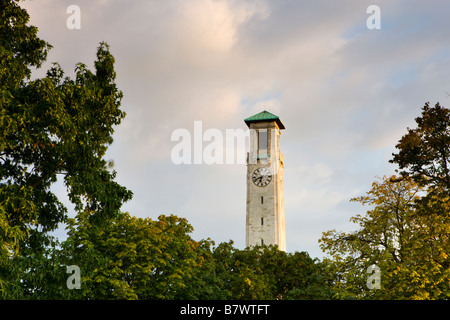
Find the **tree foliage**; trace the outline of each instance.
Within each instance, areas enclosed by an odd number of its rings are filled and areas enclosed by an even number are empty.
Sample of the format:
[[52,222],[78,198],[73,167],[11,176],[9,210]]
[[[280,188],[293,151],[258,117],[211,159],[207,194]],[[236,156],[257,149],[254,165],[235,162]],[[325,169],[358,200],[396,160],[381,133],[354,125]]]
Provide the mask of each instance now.
[[[195,299],[330,299],[333,294],[330,288],[329,281],[323,273],[324,266],[316,259],[311,259],[306,252],[285,253],[273,246],[248,248],[244,250],[235,249],[232,242],[222,243],[215,247],[213,240],[194,241],[189,234],[194,229],[185,219],[172,215],[168,216],[162,215],[156,220],[133,217],[125,212],[99,228],[90,222],[87,215],[69,220],[69,238],[58,246],[49,247],[45,255],[32,255],[15,259],[27,273],[21,275],[20,279],[11,290],[9,298],[34,299],[148,299],[154,300]],[[81,288],[69,290],[66,284],[68,277],[65,266],[76,265],[81,269]]]
[[398,164],[401,175],[410,177],[417,183],[422,186],[426,186],[428,190],[428,196],[421,199],[425,201],[434,197],[435,195],[445,201],[450,194],[450,110],[443,107],[438,103],[432,108],[427,102],[422,109],[422,115],[416,118],[417,128],[411,129],[407,127],[407,133],[400,140],[396,146],[398,153],[393,153],[393,158],[389,162]]
[[[374,182],[367,195],[352,199],[370,207],[366,214],[353,217],[351,221],[359,225],[359,230],[347,233],[333,230],[324,233],[321,242],[322,249],[330,255],[329,265],[335,276],[335,287],[340,298],[401,299],[450,299],[450,177],[449,173],[450,139],[450,110],[443,107],[438,103],[432,108],[427,102],[422,109],[422,115],[416,118],[417,127],[413,129],[407,128],[407,133],[400,140],[396,147],[398,151],[390,162],[398,164],[401,176],[384,177],[381,182]],[[366,273],[367,267],[373,264],[379,265],[382,273],[381,290],[369,290],[366,281],[368,277]]]
[[115,83],[114,59],[106,43],[101,43],[98,49],[94,72],[88,70],[83,63],[77,64],[75,80],[65,77],[63,70],[56,64],[48,71],[46,77],[30,80],[32,67],[41,67],[51,46],[37,37],[37,28],[28,25],[29,15],[18,5],[18,1],[1,1],[0,6],[0,239],[1,243],[0,250],[0,290],[7,285],[8,277],[13,276],[12,259],[28,252],[44,254],[45,246],[53,240],[47,234],[67,219],[67,210],[51,189],[59,174],[64,181],[69,197],[77,212],[89,212],[92,219],[99,223],[118,215],[123,202],[131,199],[132,193],[114,181],[116,173],[110,170],[107,161],[103,159],[108,146],[112,142],[113,126],[120,124],[125,114],[119,107],[122,96]]
[[217,277],[221,280],[222,289],[226,292],[225,299],[300,299],[304,300],[311,299],[330,299],[333,295],[328,278],[323,273],[324,266],[316,259],[311,259],[306,252],[287,253],[279,250],[274,246],[258,246],[240,250],[233,247],[231,243],[221,243],[214,251]]
[[83,285],[81,290],[73,292],[82,298],[111,299],[161,299],[188,298],[186,290],[191,280],[202,266],[201,250],[197,250],[200,244],[192,240],[188,234],[192,229],[185,219],[174,216],[160,216],[157,221],[133,217],[125,213],[98,229],[85,217],[79,217],[77,222],[71,221],[69,236],[68,240],[64,243],[62,253],[69,264],[76,264],[83,270],[82,279]]
[[[330,255],[329,264],[331,268],[331,272],[335,274],[335,286],[338,298],[389,299],[448,299],[450,292],[450,273],[448,251],[449,222],[439,215],[432,214],[426,215],[419,214],[414,205],[416,200],[420,198],[422,188],[410,179],[394,177],[384,177],[380,182],[374,182],[370,191],[365,195],[351,200],[370,207],[366,214],[353,217],[351,221],[359,225],[359,230],[352,232],[339,232],[332,230],[324,233],[321,241],[321,248]],[[381,270],[381,290],[371,290],[367,285],[367,268],[375,263]]]

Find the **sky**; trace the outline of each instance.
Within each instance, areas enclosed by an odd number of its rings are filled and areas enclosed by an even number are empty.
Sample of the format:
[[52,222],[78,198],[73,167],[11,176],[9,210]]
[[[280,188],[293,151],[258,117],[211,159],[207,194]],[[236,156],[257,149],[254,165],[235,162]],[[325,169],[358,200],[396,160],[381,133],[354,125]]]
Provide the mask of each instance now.
[[[245,248],[246,182],[246,164],[175,164],[170,154],[178,142],[170,140],[173,131],[183,128],[194,134],[194,121],[201,121],[203,130],[216,129],[225,135],[226,130],[247,129],[243,119],[265,110],[278,115],[285,127],[281,135],[281,149],[284,160],[286,247],[288,252],[305,251],[313,257],[323,257],[318,241],[327,230],[350,231],[358,227],[349,222],[350,217],[363,213],[368,209],[348,200],[366,193],[377,178],[394,174],[397,167],[389,163],[398,141],[419,115],[425,102],[450,107],[446,92],[450,92],[450,1],[385,0],[381,1],[347,0],[338,1],[256,0],[33,0],[20,3],[31,15],[30,23],[38,27],[38,35],[53,46],[44,65],[34,72],[34,77],[43,76],[53,62],[58,62],[69,76],[73,77],[76,63],[82,62],[92,69],[98,44],[106,40],[116,61],[117,85],[124,95],[121,107],[128,115],[116,129],[105,159],[113,160],[118,182],[133,191],[135,197],[121,208],[134,216],[156,218],[163,213],[185,217],[194,228],[192,237],[197,240],[210,238],[217,243],[233,240],[236,248]],[[374,21],[373,11],[366,12],[371,4],[379,7],[379,29],[368,28],[367,21]],[[75,11],[67,10],[72,4],[79,7],[79,28],[73,28]],[[55,193],[69,205],[63,185],[55,185]],[[62,227],[56,234],[64,238]]]

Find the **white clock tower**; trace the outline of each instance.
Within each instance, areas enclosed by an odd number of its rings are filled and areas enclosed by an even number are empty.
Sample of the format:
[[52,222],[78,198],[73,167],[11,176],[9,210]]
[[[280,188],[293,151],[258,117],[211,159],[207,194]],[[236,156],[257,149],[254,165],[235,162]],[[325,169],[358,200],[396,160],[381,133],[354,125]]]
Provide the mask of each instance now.
[[280,150],[280,130],[286,129],[279,118],[279,117],[266,111],[263,111],[244,120],[247,125],[250,129],[250,150],[247,154],[247,199],[246,222],[246,246],[265,245],[277,245],[280,250],[286,250],[283,171],[283,157]]

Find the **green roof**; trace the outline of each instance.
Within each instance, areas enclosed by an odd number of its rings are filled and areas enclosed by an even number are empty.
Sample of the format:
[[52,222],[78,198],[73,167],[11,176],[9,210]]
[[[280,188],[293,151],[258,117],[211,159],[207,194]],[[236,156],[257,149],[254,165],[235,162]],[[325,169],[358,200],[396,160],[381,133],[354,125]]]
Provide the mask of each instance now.
[[279,117],[265,110],[261,112],[245,119],[244,118],[244,122],[249,126],[249,124],[254,122],[269,121],[275,121],[278,125],[280,129],[285,129],[284,125],[280,121]]

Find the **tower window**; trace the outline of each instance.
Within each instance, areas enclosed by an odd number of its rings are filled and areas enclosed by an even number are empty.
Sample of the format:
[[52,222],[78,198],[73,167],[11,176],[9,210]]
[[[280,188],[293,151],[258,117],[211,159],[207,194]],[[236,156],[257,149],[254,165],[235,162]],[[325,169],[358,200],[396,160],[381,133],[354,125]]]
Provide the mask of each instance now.
[[261,196],[261,204],[265,203],[264,202],[263,196]]
[[266,129],[261,129],[259,130],[258,145],[258,149],[261,150],[266,150],[267,148],[268,141],[267,137],[267,133],[268,133]]
[[267,158],[269,153],[268,129],[259,129],[258,132],[258,158]]
[[265,218],[261,217],[261,225],[264,225],[264,219]]
[[264,240],[262,238],[261,240],[261,244],[263,247],[264,243]]

